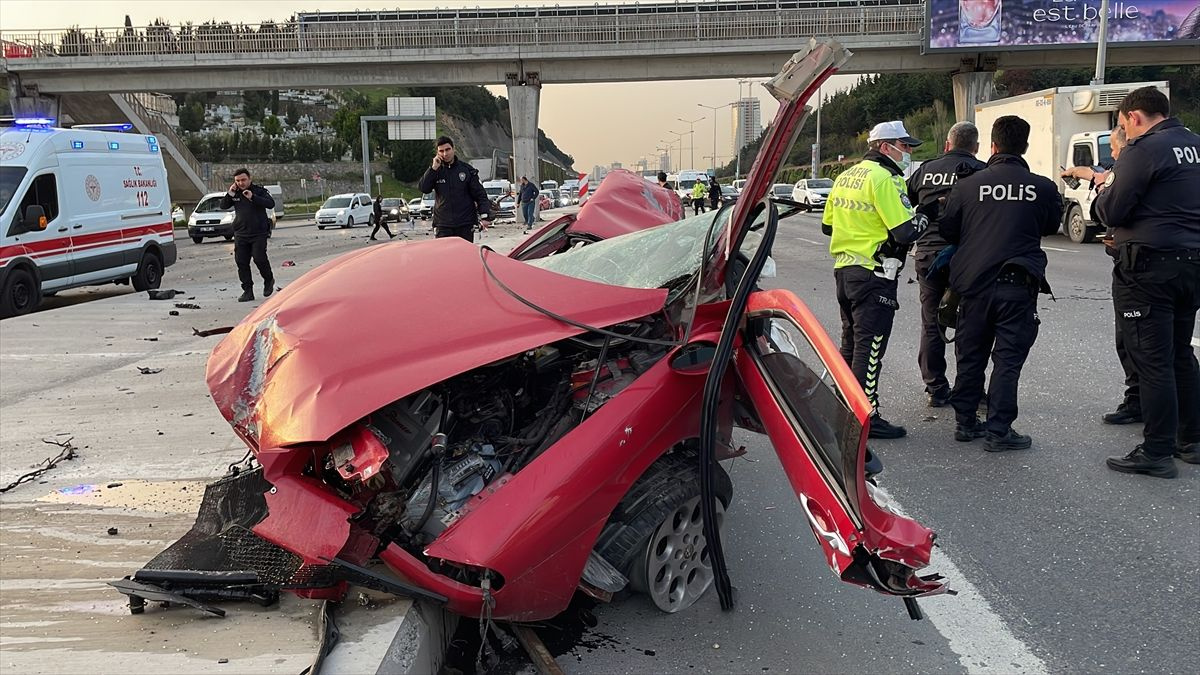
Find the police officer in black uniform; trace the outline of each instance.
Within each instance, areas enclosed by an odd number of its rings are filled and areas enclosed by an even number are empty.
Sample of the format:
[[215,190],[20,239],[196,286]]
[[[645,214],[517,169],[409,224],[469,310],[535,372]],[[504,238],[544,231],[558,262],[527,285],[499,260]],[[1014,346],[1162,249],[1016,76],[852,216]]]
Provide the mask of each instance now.
[[420,178],[418,187],[423,194],[435,192],[435,202],[432,212],[432,219],[436,232],[436,238],[457,237],[473,242],[475,229],[482,219],[486,221],[490,215],[491,203],[479,179],[478,171],[468,163],[456,158],[453,142],[447,135],[437,138],[436,154],[429,169]]
[[1105,464],[1115,471],[1171,478],[1179,473],[1172,455],[1191,463],[1200,463],[1200,369],[1191,343],[1200,299],[1200,137],[1171,117],[1168,98],[1154,87],[1143,87],[1128,94],[1118,107],[1118,119],[1129,140],[1112,170],[1095,177],[1101,186],[1093,209],[1103,222],[1114,230],[1114,242],[1118,249],[1118,263],[1113,270],[1113,299],[1127,350],[1138,372],[1144,424],[1144,441],[1124,457],[1109,457]]
[[[1046,256],[1039,240],[1058,231],[1062,215],[1062,202],[1056,185],[1049,179],[1032,173],[1022,156],[1027,151],[1030,124],[1015,115],[997,118],[991,131],[992,155],[985,169],[957,181],[949,195],[938,226],[945,241],[959,245],[951,263],[950,286],[961,298],[956,340],[957,373],[950,401],[956,411],[956,440],[966,441],[985,436],[985,448],[989,453],[1030,448],[1031,437],[1017,433],[1011,426],[1018,414],[1017,397],[1020,372],[1037,335],[1036,295],[1045,285]],[[987,393],[988,419],[982,425],[976,418],[988,356],[994,363]]]
[[918,359],[930,407],[943,407],[949,403],[950,388],[946,375],[945,346],[937,321],[937,308],[949,284],[949,269],[943,268],[930,277],[929,272],[936,257],[948,244],[938,231],[937,220],[949,191],[958,179],[982,169],[987,166],[975,157],[979,148],[978,129],[972,122],[962,121],[952,126],[948,133],[943,156],[923,163],[907,182],[911,202],[917,205],[917,210],[929,217],[931,225],[916,243],[914,252],[915,268],[920,291],[922,330]]

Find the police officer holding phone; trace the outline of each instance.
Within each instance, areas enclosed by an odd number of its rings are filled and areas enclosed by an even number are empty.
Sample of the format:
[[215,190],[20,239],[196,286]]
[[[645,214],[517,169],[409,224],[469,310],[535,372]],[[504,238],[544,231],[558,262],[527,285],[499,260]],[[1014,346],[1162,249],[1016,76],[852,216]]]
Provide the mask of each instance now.
[[1168,98],[1152,86],[1131,91],[1118,106],[1118,121],[1129,139],[1113,169],[1094,178],[1100,185],[1093,211],[1113,230],[1118,262],[1113,271],[1113,300],[1126,349],[1138,373],[1144,424],[1143,441],[1124,457],[1109,457],[1105,464],[1114,471],[1172,478],[1179,473],[1173,457],[1200,464],[1200,372],[1192,343],[1200,297],[1200,137],[1171,116]]
[[[1017,396],[1020,373],[1039,331],[1035,298],[1040,288],[1048,288],[1044,281],[1047,259],[1039,240],[1058,231],[1062,215],[1062,202],[1056,185],[1049,179],[1032,173],[1022,155],[1027,151],[1030,125],[1018,116],[1002,116],[995,121],[991,132],[992,155],[986,168],[957,181],[949,195],[939,222],[940,232],[947,242],[959,245],[951,263],[950,286],[961,298],[956,340],[957,373],[950,400],[956,414],[955,440],[965,442],[985,436],[984,450],[993,452],[1031,448],[1031,437],[1016,432],[1011,425],[1018,415]],[[993,364],[987,395],[987,420],[982,424],[976,417],[989,355]]]
[[254,301],[253,280],[249,262],[253,260],[263,280],[263,294],[268,297],[275,291],[274,278],[267,255],[267,243],[271,229],[270,217],[267,211],[275,206],[274,199],[265,188],[252,182],[250,171],[241,167],[235,173],[233,182],[219,204],[220,209],[234,209],[234,256],[242,292],[238,298],[239,302]]
[[435,202],[432,212],[433,225],[436,230],[436,238],[459,237],[473,243],[475,227],[482,221],[486,224],[490,217],[491,203],[480,181],[478,172],[473,166],[456,158],[453,141],[448,136],[440,136],[436,142],[436,153],[429,168],[420,178],[418,186],[423,194],[434,192]]
[[924,163],[907,181],[909,197],[919,211],[930,219],[930,226],[915,244],[914,259],[921,306],[922,332],[918,355],[918,362],[925,385],[930,407],[943,407],[949,403],[950,388],[946,375],[945,346],[937,321],[937,310],[949,283],[949,271],[945,267],[931,275],[930,270],[939,253],[949,245],[939,232],[937,222],[947,197],[956,181],[986,167],[975,155],[979,149],[979,131],[972,122],[962,121],[953,125],[948,132],[943,155]]

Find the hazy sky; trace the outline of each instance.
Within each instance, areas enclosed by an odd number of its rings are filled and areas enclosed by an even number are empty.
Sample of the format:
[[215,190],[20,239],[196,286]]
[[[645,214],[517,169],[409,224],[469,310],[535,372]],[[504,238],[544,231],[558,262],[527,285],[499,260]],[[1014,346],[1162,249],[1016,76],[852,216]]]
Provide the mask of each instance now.
[[[713,150],[713,113],[697,104],[720,106],[736,99],[740,88],[737,79],[678,82],[636,82],[615,84],[547,85],[543,87],[539,125],[564,151],[576,158],[576,168],[583,171],[618,160],[630,167],[639,157],[653,158],[662,141],[676,137],[668,131],[687,133],[689,126],[677,120],[704,118],[694,125],[696,168],[708,167]],[[127,13],[135,26],[143,26],[160,17],[175,23],[186,21],[199,22],[214,19],[255,23],[269,19],[282,20],[296,12],[445,7],[507,7],[514,6],[594,4],[586,0],[519,0],[515,2],[496,0],[321,0],[309,2],[286,0],[37,0],[0,0],[0,30],[9,31],[64,28],[76,25],[84,27],[119,27]],[[731,158],[731,114],[728,108],[716,112],[716,153],[722,164]],[[756,84],[752,89],[762,102],[762,120],[765,126],[778,109],[773,98]],[[827,93],[855,82],[858,76],[837,76],[825,88]],[[683,137],[683,165],[691,164],[691,140]],[[493,86],[490,91],[503,96],[504,86]],[[675,141],[674,162],[679,163],[679,143]],[[606,4],[618,4],[628,0],[606,0]]]

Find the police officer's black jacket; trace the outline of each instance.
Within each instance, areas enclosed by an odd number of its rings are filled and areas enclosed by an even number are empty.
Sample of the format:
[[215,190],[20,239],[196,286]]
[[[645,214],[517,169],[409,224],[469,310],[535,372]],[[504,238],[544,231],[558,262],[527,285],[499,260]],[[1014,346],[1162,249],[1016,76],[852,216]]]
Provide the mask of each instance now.
[[1044,279],[1047,259],[1039,240],[1058,231],[1062,214],[1062,202],[1056,185],[1049,179],[1032,173],[1024,159],[1016,155],[998,154],[991,157],[985,169],[957,180],[948,197],[940,221],[941,234],[948,242],[959,245],[951,264],[950,287],[965,298],[990,290],[1005,265],[1020,265],[1035,281]]
[[274,209],[275,203],[274,199],[264,187],[252,183],[247,189],[251,192],[251,199],[246,199],[239,190],[234,194],[226,193],[219,203],[219,208],[224,209],[234,208],[233,232],[235,237],[239,239],[252,239],[269,236],[270,230],[270,219],[267,209]]
[[930,225],[916,243],[917,249],[942,249],[948,244],[940,233],[937,222],[941,209],[939,198],[945,197],[958,179],[969,175],[988,166],[966,150],[952,149],[941,156],[923,163],[907,182],[910,201],[930,219]]
[[436,198],[432,213],[433,224],[438,227],[464,227],[477,225],[480,214],[490,214],[491,204],[479,178],[478,171],[468,163],[456,158],[452,164],[443,164],[437,171],[429,167],[420,180],[418,186],[422,193],[435,192]]
[[1114,229],[1115,244],[1139,244],[1158,249],[1200,249],[1200,136],[1190,131],[1174,118],[1167,118],[1140,136],[1129,140],[1101,189],[1093,208],[1103,223]]

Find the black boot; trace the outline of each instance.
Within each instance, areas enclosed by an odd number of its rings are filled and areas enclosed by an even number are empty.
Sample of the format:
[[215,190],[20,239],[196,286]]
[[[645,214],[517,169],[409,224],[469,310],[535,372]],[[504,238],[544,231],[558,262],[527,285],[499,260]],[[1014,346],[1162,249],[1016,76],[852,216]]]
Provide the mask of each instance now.
[[1200,442],[1183,445],[1175,450],[1174,456],[1182,461],[1191,464],[1200,464]]
[[1158,457],[1152,457],[1145,454],[1142,445],[1137,445],[1135,449],[1123,457],[1110,457],[1106,459],[1106,465],[1112,470],[1124,473],[1141,474],[1162,478],[1175,478],[1179,473],[1172,456]]
[[949,404],[950,396],[951,393],[949,387],[942,387],[928,392],[928,407],[935,408],[939,408],[944,407]]
[[273,278],[265,280],[263,290],[264,297],[268,297],[272,295],[275,289],[275,282]]
[[1116,425],[1123,425],[1143,422],[1140,406],[1140,403],[1134,403],[1127,400],[1121,403],[1114,412],[1103,415],[1102,420],[1105,424]]
[[954,436],[956,441],[961,442],[969,442],[984,437],[987,433],[984,425],[977,419],[967,423],[957,423]]
[[1017,433],[1016,431],[1010,428],[1006,434],[1002,435],[998,435],[992,432],[987,432],[984,443],[984,449],[989,452],[1001,452],[1017,450],[1022,450],[1030,448],[1032,443],[1031,437]]
[[238,302],[247,302],[255,300],[253,292],[252,291],[246,290],[237,298]]
[[879,414],[871,415],[870,422],[869,438],[886,439],[896,439],[906,436],[906,428],[893,424],[884,419]]

